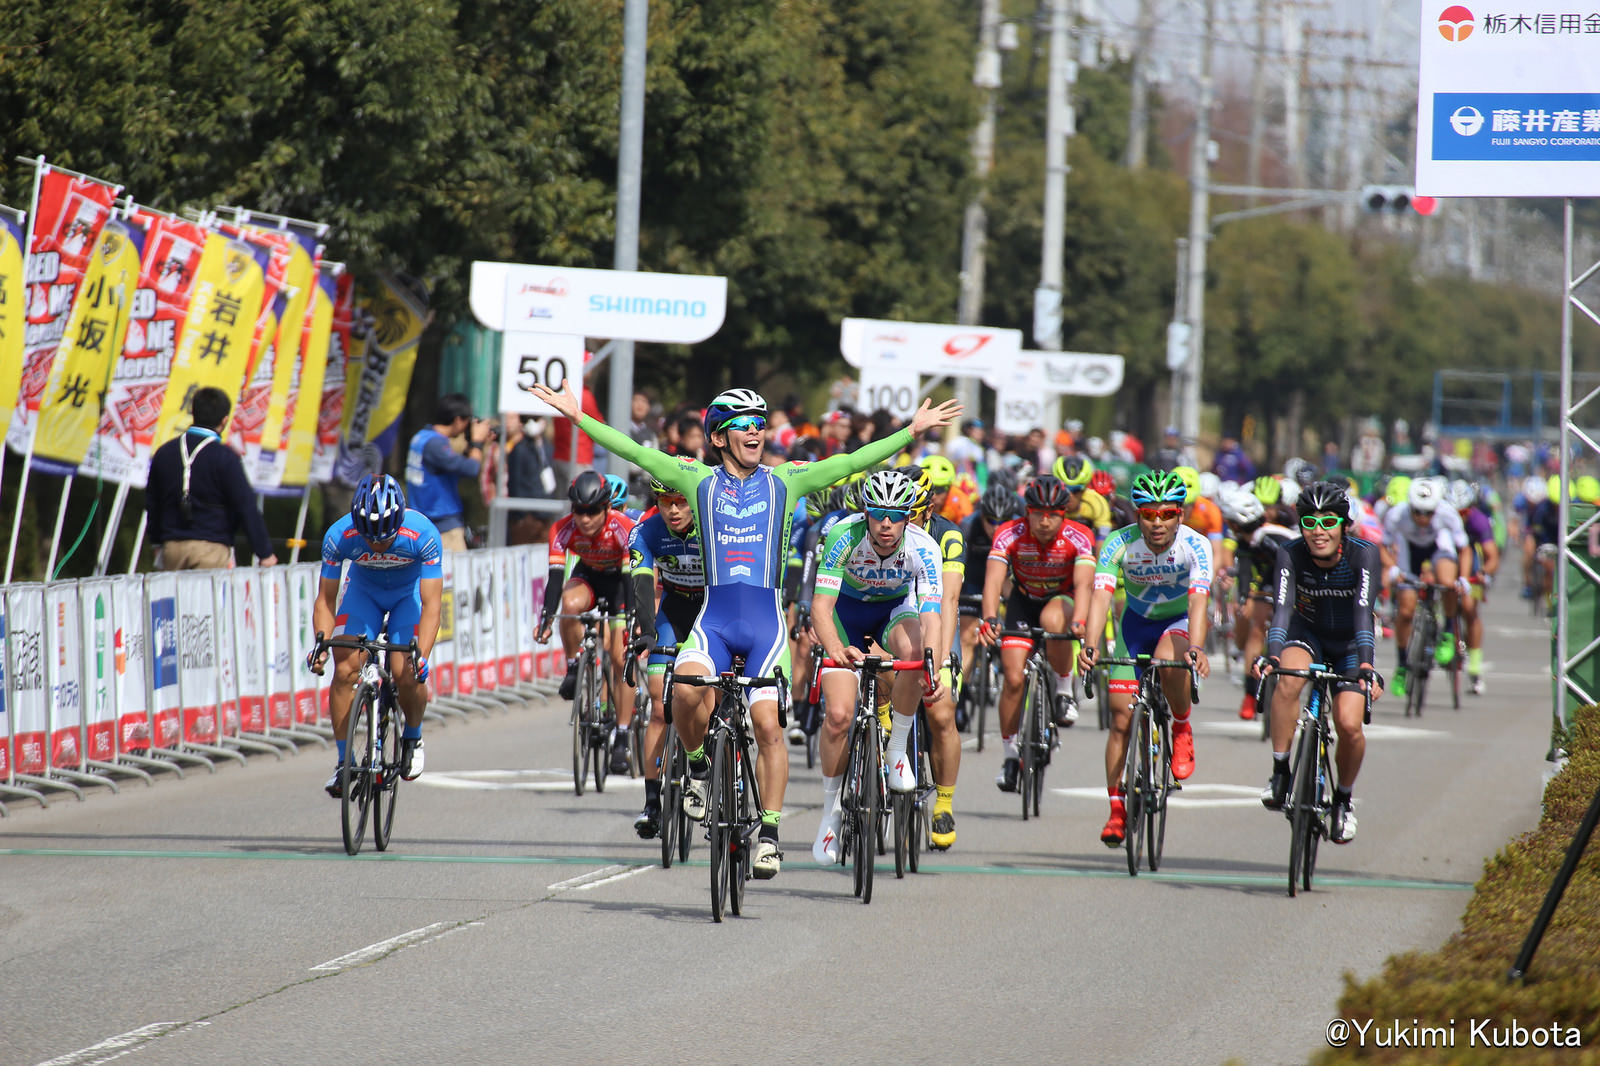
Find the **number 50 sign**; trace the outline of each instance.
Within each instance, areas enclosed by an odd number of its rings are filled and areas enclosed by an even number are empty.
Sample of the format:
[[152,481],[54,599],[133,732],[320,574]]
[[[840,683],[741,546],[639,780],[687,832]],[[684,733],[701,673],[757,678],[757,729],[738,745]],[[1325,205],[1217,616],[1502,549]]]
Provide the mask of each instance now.
[[507,332],[504,336],[501,364],[499,410],[508,413],[551,416],[555,411],[528,391],[534,384],[541,384],[555,390],[565,388],[569,373],[581,377],[584,357],[584,337],[573,335]]

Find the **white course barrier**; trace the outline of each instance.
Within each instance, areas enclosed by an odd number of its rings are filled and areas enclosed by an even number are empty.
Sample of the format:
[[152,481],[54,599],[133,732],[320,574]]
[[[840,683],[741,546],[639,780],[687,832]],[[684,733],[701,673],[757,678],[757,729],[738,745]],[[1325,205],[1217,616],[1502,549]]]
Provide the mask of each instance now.
[[[330,739],[327,680],[310,672],[305,660],[314,639],[312,610],[320,588],[320,563],[288,566],[153,574],[7,586],[0,599],[0,796],[28,796],[46,804],[53,789],[81,796],[85,784],[104,784],[116,792],[119,774],[150,780],[149,770],[203,766],[214,771],[217,759],[245,761],[243,752],[277,753]],[[548,549],[543,545],[446,554],[441,630],[431,658],[430,714],[436,717],[505,707],[551,691],[563,667],[559,644],[534,645],[548,567]]]

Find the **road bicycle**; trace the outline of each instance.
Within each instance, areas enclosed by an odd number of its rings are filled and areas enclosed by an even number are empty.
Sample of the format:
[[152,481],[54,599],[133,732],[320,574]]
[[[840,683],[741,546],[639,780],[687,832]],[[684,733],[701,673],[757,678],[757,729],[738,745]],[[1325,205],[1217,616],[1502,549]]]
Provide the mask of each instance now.
[[[663,675],[661,713],[666,730],[660,769],[661,809],[659,833],[663,868],[670,868],[674,861],[686,863],[691,849],[691,820],[683,809],[682,799],[689,774],[687,755],[672,721],[672,697],[674,682],[674,662],[668,662]],[[625,683],[634,686],[639,654],[651,649],[636,647],[631,650],[625,669]],[[648,679],[640,679],[639,689],[645,692],[646,709],[650,715],[654,713],[654,700],[649,695]],[[657,645],[653,653],[676,656],[679,649],[676,645]]]
[[845,776],[838,799],[844,816],[841,825],[840,862],[852,866],[854,893],[865,904],[871,904],[875,857],[882,852],[885,831],[894,814],[883,758],[886,739],[878,711],[880,671],[923,670],[927,689],[931,690],[935,675],[932,652],[925,649],[923,660],[899,660],[870,654],[857,664],[824,658],[821,665],[825,668],[847,669],[861,674],[855,712],[849,735]]
[[1406,651],[1406,717],[1421,717],[1429,677],[1435,666],[1438,643],[1441,639],[1455,642],[1455,652],[1448,665],[1442,668],[1451,674],[1453,708],[1459,710],[1461,665],[1465,655],[1465,643],[1457,627],[1453,629],[1441,623],[1442,599],[1439,586],[1430,582],[1405,581],[1400,587],[1417,589],[1417,604],[1413,616],[1412,629]]
[[762,805],[756,774],[756,750],[745,691],[752,686],[776,686],[778,692],[780,727],[787,722],[788,686],[781,667],[771,677],[740,677],[745,660],[735,656],[730,669],[714,677],[692,675],[676,679],[676,683],[718,689],[720,693],[711,716],[704,746],[710,758],[704,823],[709,846],[710,885],[713,921],[722,922],[725,911],[737,917],[742,913],[745,882],[751,877],[754,838],[760,830]]
[[594,610],[575,615],[561,614],[556,617],[583,622],[584,630],[576,666],[576,681],[571,715],[573,782],[575,795],[583,796],[585,778],[592,772],[595,790],[603,793],[609,766],[610,743],[616,720],[614,705],[617,687],[603,636],[614,616]]
[[[1301,710],[1292,760],[1290,794],[1283,810],[1291,823],[1291,843],[1288,870],[1288,895],[1294,897],[1299,889],[1310,890],[1316,863],[1319,841],[1330,836],[1334,777],[1331,758],[1334,741],[1331,710],[1336,685],[1358,680],[1331,671],[1323,664],[1313,664],[1304,670],[1277,668],[1272,674],[1307,679],[1310,694]],[[1371,722],[1371,690],[1364,689],[1364,721]]]
[[1046,655],[1047,642],[1057,640],[1072,641],[1076,639],[1071,633],[1051,633],[1037,627],[1007,627],[1000,630],[1001,637],[1022,637],[1032,641],[1032,647],[1024,666],[1022,715],[1016,739],[1018,747],[1018,790],[1021,795],[1023,820],[1038,816],[1043,788],[1044,772],[1059,741],[1053,719],[1054,702],[1057,690],[1055,675]]
[[[984,751],[986,722],[990,709],[997,706],[1002,681],[999,648],[979,641],[974,651],[975,659],[971,672],[962,690],[960,698],[964,703],[973,727],[978,752]],[[982,595],[966,594],[961,597],[962,606],[981,607]]]
[[1189,673],[1192,705],[1199,699],[1198,672],[1188,660],[1164,660],[1143,656],[1100,658],[1094,665],[1098,668],[1133,667],[1141,674],[1133,703],[1123,775],[1126,827],[1123,841],[1130,876],[1137,876],[1142,861],[1147,861],[1150,872],[1158,871],[1162,857],[1167,811],[1171,794],[1182,789],[1172,774],[1171,712],[1157,670],[1180,669]]
[[[818,678],[821,662],[825,655],[820,642],[814,639],[810,643],[808,654],[809,660],[806,676],[809,680],[804,699],[794,706],[796,721],[804,736],[804,746],[807,769],[815,768],[818,755],[818,737],[824,714],[823,698]],[[805,608],[800,608],[802,625],[807,624],[809,615]]]
[[414,668],[419,653],[414,641],[403,645],[348,635],[325,636],[317,632],[312,657],[321,657],[328,649],[341,648],[360,652],[363,660],[356,675],[355,691],[346,725],[347,756],[340,767],[341,829],[347,855],[359,853],[370,816],[376,850],[385,852],[392,837],[394,813],[402,774],[402,733],[404,721],[387,664],[389,653],[407,654]]

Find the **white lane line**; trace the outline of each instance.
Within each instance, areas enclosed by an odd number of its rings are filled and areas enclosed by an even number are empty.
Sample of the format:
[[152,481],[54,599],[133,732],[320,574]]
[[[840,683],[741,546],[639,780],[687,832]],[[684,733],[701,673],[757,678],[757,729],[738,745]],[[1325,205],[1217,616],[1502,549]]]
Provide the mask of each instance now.
[[133,1049],[174,1032],[206,1026],[209,1022],[190,1023],[174,1022],[163,1022],[150,1024],[107,1039],[89,1047],[39,1063],[38,1066],[97,1066],[130,1053]]
[[[1181,791],[1171,794],[1169,802],[1173,808],[1199,808],[1260,807],[1260,787],[1223,784],[1199,784],[1185,784]],[[1106,790],[1102,787],[1051,788],[1054,793],[1076,799],[1087,799],[1105,803],[1107,796]]]
[[[1449,735],[1446,731],[1391,725],[1375,722],[1365,726],[1363,732],[1366,737],[1380,739],[1426,739]],[[1200,720],[1194,724],[1197,732],[1260,737],[1261,729],[1260,721],[1210,721]]]
[[[555,792],[573,792],[571,773],[566,771],[563,779],[526,780],[506,779],[501,774],[492,779],[479,772],[435,772],[429,771],[417,778],[416,783],[439,788],[463,790]],[[645,779],[622,776],[608,776],[606,782],[607,790],[622,790],[643,789]],[[532,774],[546,775],[550,771],[531,771]]]
[[470,922],[463,924],[455,922],[438,922],[370,945],[311,968],[312,973],[335,973],[376,959],[394,950],[434,940],[471,926],[481,926],[483,922]]
[[587,891],[647,872],[653,869],[659,868],[657,864],[648,864],[627,869],[622,872],[575,886],[574,891]]
[[559,892],[575,889],[594,881],[606,879],[634,868],[627,865],[617,864],[603,867],[572,878],[548,885],[546,891]]

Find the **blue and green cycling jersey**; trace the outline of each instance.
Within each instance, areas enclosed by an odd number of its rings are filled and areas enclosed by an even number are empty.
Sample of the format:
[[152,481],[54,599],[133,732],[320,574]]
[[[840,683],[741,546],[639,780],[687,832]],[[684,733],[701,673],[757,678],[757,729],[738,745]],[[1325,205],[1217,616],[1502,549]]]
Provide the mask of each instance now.
[[611,454],[633,463],[692,502],[701,541],[708,588],[733,584],[775,589],[782,584],[796,505],[806,494],[828,486],[887,459],[912,442],[909,430],[902,430],[853,451],[810,463],[790,462],[777,467],[759,467],[745,479],[734,477],[720,465],[715,467],[684,457],[673,457],[637,443],[626,434],[588,416],[579,417],[578,426]]

